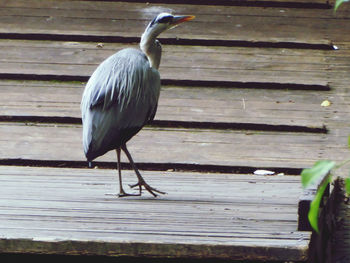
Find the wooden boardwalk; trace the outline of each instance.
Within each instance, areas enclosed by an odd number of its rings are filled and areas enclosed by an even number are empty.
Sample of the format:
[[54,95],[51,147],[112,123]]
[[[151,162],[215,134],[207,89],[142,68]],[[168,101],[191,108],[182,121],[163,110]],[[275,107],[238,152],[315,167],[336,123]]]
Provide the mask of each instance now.
[[[348,84],[350,80],[350,7],[345,5],[335,14],[326,0],[219,1],[217,5],[179,1],[151,3],[100,1],[78,1],[11,0],[0,2],[0,241],[0,253],[64,254],[178,258],[214,258],[236,260],[307,261],[311,232],[297,231],[298,201],[301,191],[299,172],[320,159],[342,160],[348,155],[347,137],[350,132],[348,117],[350,112]],[[156,119],[129,142],[130,150],[148,182],[169,194],[155,199],[145,193],[141,198],[116,198],[117,184],[115,153],[111,152],[96,160],[97,169],[86,169],[81,140],[80,99],[85,82],[100,62],[123,47],[135,47],[147,23],[161,11],[196,15],[196,19],[162,35],[163,52],[161,65],[162,89]],[[273,176],[253,175],[256,169],[268,169],[276,172]],[[124,170],[126,183],[133,183],[136,179],[131,170]],[[330,107],[321,107],[323,100],[330,100]],[[125,158],[124,167],[129,168]]]
[[[169,194],[155,199],[145,194],[142,198],[116,198],[117,187],[115,170],[86,170],[78,169],[1,167],[1,184],[5,191],[1,191],[0,248],[5,252],[55,253],[72,254],[117,255],[160,257],[182,257],[248,259],[300,260],[307,257],[310,232],[296,232],[296,220],[298,196],[300,191],[298,178],[285,176],[281,178],[256,176],[221,174],[215,177],[211,174],[162,172],[143,172],[149,181]],[[132,171],[126,171],[126,183],[133,183],[135,179]],[[280,188],[291,188],[282,195]]]

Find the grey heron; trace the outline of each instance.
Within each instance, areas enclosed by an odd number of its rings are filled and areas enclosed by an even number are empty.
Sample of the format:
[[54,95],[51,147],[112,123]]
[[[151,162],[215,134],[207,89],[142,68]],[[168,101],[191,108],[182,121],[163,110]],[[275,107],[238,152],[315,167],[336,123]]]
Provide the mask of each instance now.
[[134,195],[124,192],[122,181],[120,159],[121,150],[125,153],[136,174],[138,181],[132,188],[138,187],[139,191],[137,195],[141,195],[143,186],[151,194],[156,197],[156,193],[165,194],[146,183],[137,168],[125,144],[148,123],[153,119],[156,113],[160,89],[160,76],[158,70],[161,57],[161,43],[156,39],[159,34],[184,22],[192,20],[195,16],[175,16],[168,13],[161,13],[150,22],[142,35],[140,43],[140,49],[126,48],[114,54],[102,62],[93,73],[87,83],[82,97],[81,106],[83,129],[83,144],[85,156],[89,162],[111,150],[116,150],[119,181],[119,197]]

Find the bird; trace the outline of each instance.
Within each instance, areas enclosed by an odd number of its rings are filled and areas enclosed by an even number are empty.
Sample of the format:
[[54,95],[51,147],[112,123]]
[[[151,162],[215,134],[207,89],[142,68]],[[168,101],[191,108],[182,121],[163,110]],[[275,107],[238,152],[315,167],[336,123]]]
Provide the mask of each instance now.
[[[184,22],[194,19],[194,15],[173,15],[169,13],[160,13],[149,23],[141,37],[140,49],[126,48],[121,50],[107,58],[98,66],[89,79],[86,85],[82,96],[81,107],[83,134],[83,146],[85,155],[90,167],[93,160],[112,150],[116,150],[117,160],[117,167],[119,179],[119,197],[132,196],[141,196],[143,188],[155,197],[165,193],[150,186],[141,175],[133,160],[126,143],[147,124],[154,119],[156,113],[160,91],[160,75],[158,69],[160,64],[162,47],[157,37],[163,32],[175,27]],[[138,182],[129,187],[133,188],[138,187],[138,194],[132,194],[126,193],[123,188],[120,161],[121,151],[124,152],[136,174]]]

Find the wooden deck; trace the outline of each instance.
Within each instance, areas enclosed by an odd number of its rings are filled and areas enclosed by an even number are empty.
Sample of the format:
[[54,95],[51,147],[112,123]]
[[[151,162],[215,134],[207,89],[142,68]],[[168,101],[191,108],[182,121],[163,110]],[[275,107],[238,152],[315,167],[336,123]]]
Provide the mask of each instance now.
[[[307,261],[311,233],[297,231],[298,201],[301,191],[299,172],[320,159],[342,160],[348,155],[347,137],[350,132],[349,122],[350,40],[350,8],[346,4],[334,15],[331,4],[325,0],[219,1],[217,5],[209,5],[201,1],[159,3],[85,1],[9,0],[0,3],[0,253],[60,254],[174,258],[209,258],[263,261]],[[129,142],[130,151],[149,182],[168,194],[155,199],[145,193],[141,198],[116,198],[117,185],[115,153],[111,152],[96,160],[97,169],[86,169],[81,140],[80,99],[85,82],[99,63],[114,52],[126,47],[135,47],[148,21],[161,11],[196,15],[196,19],[162,35],[163,52],[161,65],[162,89],[156,119]],[[276,172],[274,176],[252,175],[256,169],[268,169]],[[136,181],[131,170],[124,170],[125,183]],[[332,103],[327,108],[320,105],[325,99]],[[126,159],[122,159],[125,168],[129,168]]]
[[[146,194],[140,198],[116,198],[116,175],[114,170],[16,167],[1,167],[1,184],[5,191],[1,191],[0,247],[3,252],[57,253],[70,254],[119,255],[154,257],[182,257],[248,259],[300,260],[307,257],[310,232],[296,232],[296,205],[300,191],[299,180],[295,177],[284,176],[280,178],[270,177],[223,174],[219,175],[177,172],[143,172],[150,183],[167,192],[167,195],[155,199]],[[126,171],[125,183],[131,183],[135,181],[132,171]],[[282,195],[280,188],[291,188]]]

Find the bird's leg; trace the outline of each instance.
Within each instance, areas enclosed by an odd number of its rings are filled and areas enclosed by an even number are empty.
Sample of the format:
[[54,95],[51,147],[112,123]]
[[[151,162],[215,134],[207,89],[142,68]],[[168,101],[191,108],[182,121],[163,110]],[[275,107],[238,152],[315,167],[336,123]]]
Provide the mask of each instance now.
[[119,178],[119,196],[124,196],[126,194],[123,188],[122,183],[121,169],[120,158],[120,153],[121,151],[119,147],[117,150],[116,148],[117,158],[117,166]]
[[119,192],[118,196],[120,197],[131,196],[138,196],[141,194],[129,194],[124,191],[122,184],[121,167],[120,156],[121,150],[119,147],[117,150],[116,148],[117,158],[117,163],[119,179]]
[[158,195],[155,192],[162,194],[165,194],[165,192],[160,191],[154,188],[147,184],[141,175],[135,164],[132,159],[131,155],[127,149],[125,144],[121,146],[121,148],[125,153],[136,174],[138,179],[138,183],[133,185],[130,185],[131,188],[133,188],[137,186],[139,187],[139,192],[141,196],[142,189],[142,186],[151,194],[155,197]]

